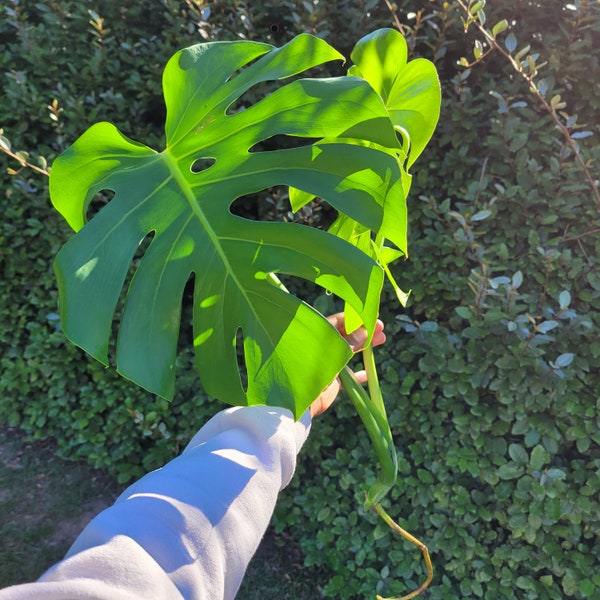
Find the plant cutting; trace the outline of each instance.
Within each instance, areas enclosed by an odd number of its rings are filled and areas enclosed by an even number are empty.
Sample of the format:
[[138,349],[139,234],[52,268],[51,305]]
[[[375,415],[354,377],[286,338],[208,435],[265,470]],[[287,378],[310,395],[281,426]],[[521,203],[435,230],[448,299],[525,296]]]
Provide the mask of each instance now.
[[[193,338],[196,368],[206,393],[231,405],[268,405],[289,408],[298,419],[318,394],[338,374],[374,444],[381,465],[380,478],[366,493],[366,506],[375,509],[389,525],[423,550],[429,568],[426,583],[404,598],[414,597],[431,582],[431,564],[426,547],[392,522],[380,504],[395,481],[397,468],[393,442],[369,344],[364,352],[369,394],[357,383],[347,365],[353,354],[346,342],[316,309],[286,290],[279,276],[297,277],[314,283],[344,301],[347,332],[364,325],[370,338],[375,328],[384,276],[388,276],[402,301],[405,295],[392,280],[389,263],[407,253],[406,196],[410,187],[409,170],[431,136],[439,115],[439,85],[433,64],[421,59],[407,62],[405,40],[393,30],[379,30],[360,40],[352,52],[348,77],[296,78],[303,71],[344,57],[323,40],[303,33],[280,48],[249,41],[204,43],[179,51],[169,61],[162,76],[166,108],[165,148],[159,152],[125,136],[111,123],[96,123],[55,160],[49,177],[52,202],[76,233],[59,252],[54,263],[59,286],[61,323],[67,338],[107,366],[115,313],[119,312],[115,365],[120,374],[155,394],[171,399],[176,385],[175,362],[180,329],[182,297],[185,286],[193,280]],[[238,216],[230,209],[237,199],[276,186],[288,186],[293,211],[319,197],[337,211],[338,217],[328,232],[294,223],[252,221]],[[258,84],[295,78],[246,108],[244,95]],[[113,192],[113,198],[89,219],[92,201],[99,192]],[[260,143],[276,136],[285,136],[291,147],[266,151]],[[325,357],[317,350],[328,347]]]

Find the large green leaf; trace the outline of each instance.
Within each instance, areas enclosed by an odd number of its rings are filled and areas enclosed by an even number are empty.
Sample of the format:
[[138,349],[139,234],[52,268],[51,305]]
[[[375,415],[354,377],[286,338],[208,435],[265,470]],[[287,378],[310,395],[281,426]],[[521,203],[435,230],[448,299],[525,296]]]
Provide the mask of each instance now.
[[[276,185],[287,185],[324,198],[341,213],[401,244],[391,213],[383,209],[389,196],[401,188],[400,170],[392,149],[400,150],[398,140],[380,96],[362,78],[299,79],[285,85],[244,111],[236,112],[230,106],[256,83],[290,77],[325,61],[340,59],[340,55],[322,40],[303,34],[281,48],[245,41],[201,44],[175,53],[165,69],[163,85],[167,109],[165,150],[158,152],[125,137],[110,123],[97,123],[87,131],[54,162],[50,180],[52,202],[77,233],[63,247],[54,262],[59,285],[62,324],[67,337],[106,365],[115,310],[136,251],[145,237],[153,238],[137,267],[126,296],[118,334],[116,364],[120,373],[155,393],[171,398],[174,390],[174,366],[180,326],[182,290],[192,276],[194,280],[193,334],[198,372],[207,393],[231,404],[266,404],[290,407],[298,417],[352,355],[347,344],[319,313],[277,285],[275,274],[286,274],[310,280],[343,298],[371,331],[376,320],[383,271],[363,252],[329,233],[294,224],[253,222],[234,215],[229,209],[236,198]],[[266,152],[257,150],[257,143],[276,135],[323,139],[313,144]],[[85,224],[90,201],[101,190],[112,190],[115,197]],[[236,340],[241,333],[247,382],[241,377]]]

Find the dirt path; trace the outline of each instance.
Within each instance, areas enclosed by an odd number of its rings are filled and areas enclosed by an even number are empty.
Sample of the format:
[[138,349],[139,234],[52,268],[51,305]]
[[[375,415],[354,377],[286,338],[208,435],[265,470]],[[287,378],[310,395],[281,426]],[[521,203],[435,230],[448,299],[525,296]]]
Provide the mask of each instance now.
[[[103,472],[94,470],[82,463],[66,461],[56,456],[56,445],[50,442],[25,442],[17,431],[0,425],[0,588],[18,583],[35,580],[49,567],[61,559],[82,529],[99,512],[111,504],[124,487]],[[314,568],[306,570],[302,567],[303,556],[297,544],[286,533],[275,535],[270,529],[249,567],[239,597],[248,600],[313,600],[322,597],[318,583],[318,571]]]
[[36,578],[47,568],[60,559],[83,528],[96,514],[111,504],[122,488],[104,472],[94,470],[81,463],[66,461],[56,456],[56,446],[48,442],[24,442],[22,436],[13,429],[0,426],[0,587]]

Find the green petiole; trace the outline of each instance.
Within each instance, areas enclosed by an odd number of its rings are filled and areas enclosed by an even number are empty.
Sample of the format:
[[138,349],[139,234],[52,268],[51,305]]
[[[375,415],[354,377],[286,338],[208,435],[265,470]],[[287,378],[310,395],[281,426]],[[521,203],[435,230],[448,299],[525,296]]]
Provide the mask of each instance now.
[[369,392],[370,400],[384,418],[386,415],[385,407],[379,383],[373,347],[370,345],[363,349],[362,354],[364,367],[367,374],[367,381]]
[[433,577],[433,570],[428,548],[423,543],[401,527],[393,520],[381,506],[381,502],[396,482],[398,466],[396,453],[391,432],[387,418],[376,370],[373,350],[370,345],[362,351],[370,395],[365,390],[357,380],[350,368],[346,366],[339,376],[341,382],[364,425],[369,435],[379,460],[381,469],[375,482],[366,492],[365,508],[374,510],[388,526],[402,537],[416,546],[422,551],[427,569],[427,578],[417,589],[400,598],[394,599],[385,599],[377,594],[377,600],[409,600],[416,597],[428,587]]
[[376,406],[364,389],[357,380],[349,367],[345,367],[339,375],[342,384],[369,434],[380,463],[381,469],[377,481],[371,486],[367,492],[366,508],[371,508],[382,500],[396,482],[397,470],[397,458],[389,425],[385,413],[385,408],[382,412],[379,406]]

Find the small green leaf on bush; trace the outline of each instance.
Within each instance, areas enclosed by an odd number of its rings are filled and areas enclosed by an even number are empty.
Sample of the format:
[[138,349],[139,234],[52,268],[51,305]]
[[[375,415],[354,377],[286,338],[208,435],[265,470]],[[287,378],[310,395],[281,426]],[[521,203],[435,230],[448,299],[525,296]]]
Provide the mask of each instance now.
[[527,142],[530,134],[526,131],[519,133],[515,134],[511,140],[509,147],[512,153],[516,152],[525,146]]
[[553,498],[547,497],[544,503],[544,511],[546,516],[553,521],[556,522],[562,517],[563,511],[562,513],[561,503],[558,498]]
[[571,296],[568,290],[563,290],[559,295],[558,299],[561,310],[565,309],[570,305],[571,301]]
[[494,25],[492,29],[492,33],[495,37],[496,36],[504,31],[508,28],[508,22],[505,18]]
[[532,450],[529,463],[531,468],[538,470],[542,468],[549,460],[550,456],[543,446],[537,444]]
[[539,332],[544,334],[550,331],[558,326],[559,324],[557,321],[553,320],[549,320],[543,322],[536,326],[536,330]]
[[447,524],[448,520],[447,516],[442,514],[434,514],[436,513],[429,515],[429,519],[432,525],[437,528],[441,528],[445,526]]
[[331,511],[330,507],[326,506],[327,507],[324,507],[318,512],[317,517],[317,521],[326,521]]
[[533,583],[529,577],[523,576],[519,576],[516,580],[516,584],[520,589],[527,590],[534,589],[534,587]]
[[589,579],[583,579],[579,584],[579,592],[585,597],[592,597],[596,589],[596,587],[593,582]]
[[540,515],[533,513],[529,513],[528,518],[528,522],[531,527],[536,530],[540,528],[542,525],[542,519]]
[[420,480],[424,483],[429,484],[433,484],[434,480],[432,473],[428,470],[424,469],[418,469],[417,471],[417,475]]
[[9,140],[5,137],[0,135],[0,147],[7,151],[11,151],[11,145]]
[[516,49],[517,45],[517,41],[515,35],[511,32],[506,38],[504,43],[509,53],[511,53]]
[[551,455],[558,454],[559,448],[556,440],[549,436],[544,436],[542,442],[543,442],[543,446],[547,452]]
[[546,473],[547,477],[553,479],[564,479],[567,477],[566,476],[565,472],[560,469],[554,468],[550,468]]
[[469,11],[471,15],[475,15],[481,10],[484,8],[486,3],[485,0],[480,0],[474,3],[470,8]]
[[526,446],[530,447],[534,446],[539,442],[540,438],[540,433],[535,430],[529,430],[525,436],[524,439]]
[[509,455],[514,462],[525,465],[529,462],[529,456],[526,450],[519,444],[514,443],[509,445],[508,451]]
[[385,380],[391,383],[395,384],[399,382],[399,378],[398,374],[397,369],[391,366],[386,369],[384,376]]
[[562,101],[561,100],[561,95],[557,94],[551,98],[550,103],[551,107],[555,109],[555,110],[559,110],[564,108],[566,107],[566,103]]
[[520,477],[523,473],[523,468],[517,464],[510,462],[512,463],[506,463],[500,466],[497,471],[497,474],[500,479],[507,480],[514,479]]
[[470,320],[473,316],[473,314],[469,307],[463,306],[459,306],[455,308],[455,312],[462,318],[468,320]]
[[567,573],[562,580],[562,586],[564,593],[568,596],[572,596],[577,592],[578,584],[577,580]]
[[419,331],[424,332],[434,332],[438,331],[439,327],[438,323],[434,321],[424,321],[419,327]]
[[589,137],[593,135],[593,131],[578,131],[580,132],[576,132],[571,135],[572,139],[583,139]]
[[471,222],[472,221],[481,221],[486,219],[492,214],[490,210],[487,209],[479,211],[470,217]]
[[516,61],[520,61],[531,49],[531,45],[527,45],[518,51],[514,58],[515,58]]
[[571,364],[573,360],[575,355],[572,353],[564,353],[557,357],[556,361],[554,363],[556,367],[561,368],[565,367]]
[[519,270],[513,275],[511,284],[512,288],[516,290],[517,289],[522,285],[523,279],[523,275],[521,271]]

